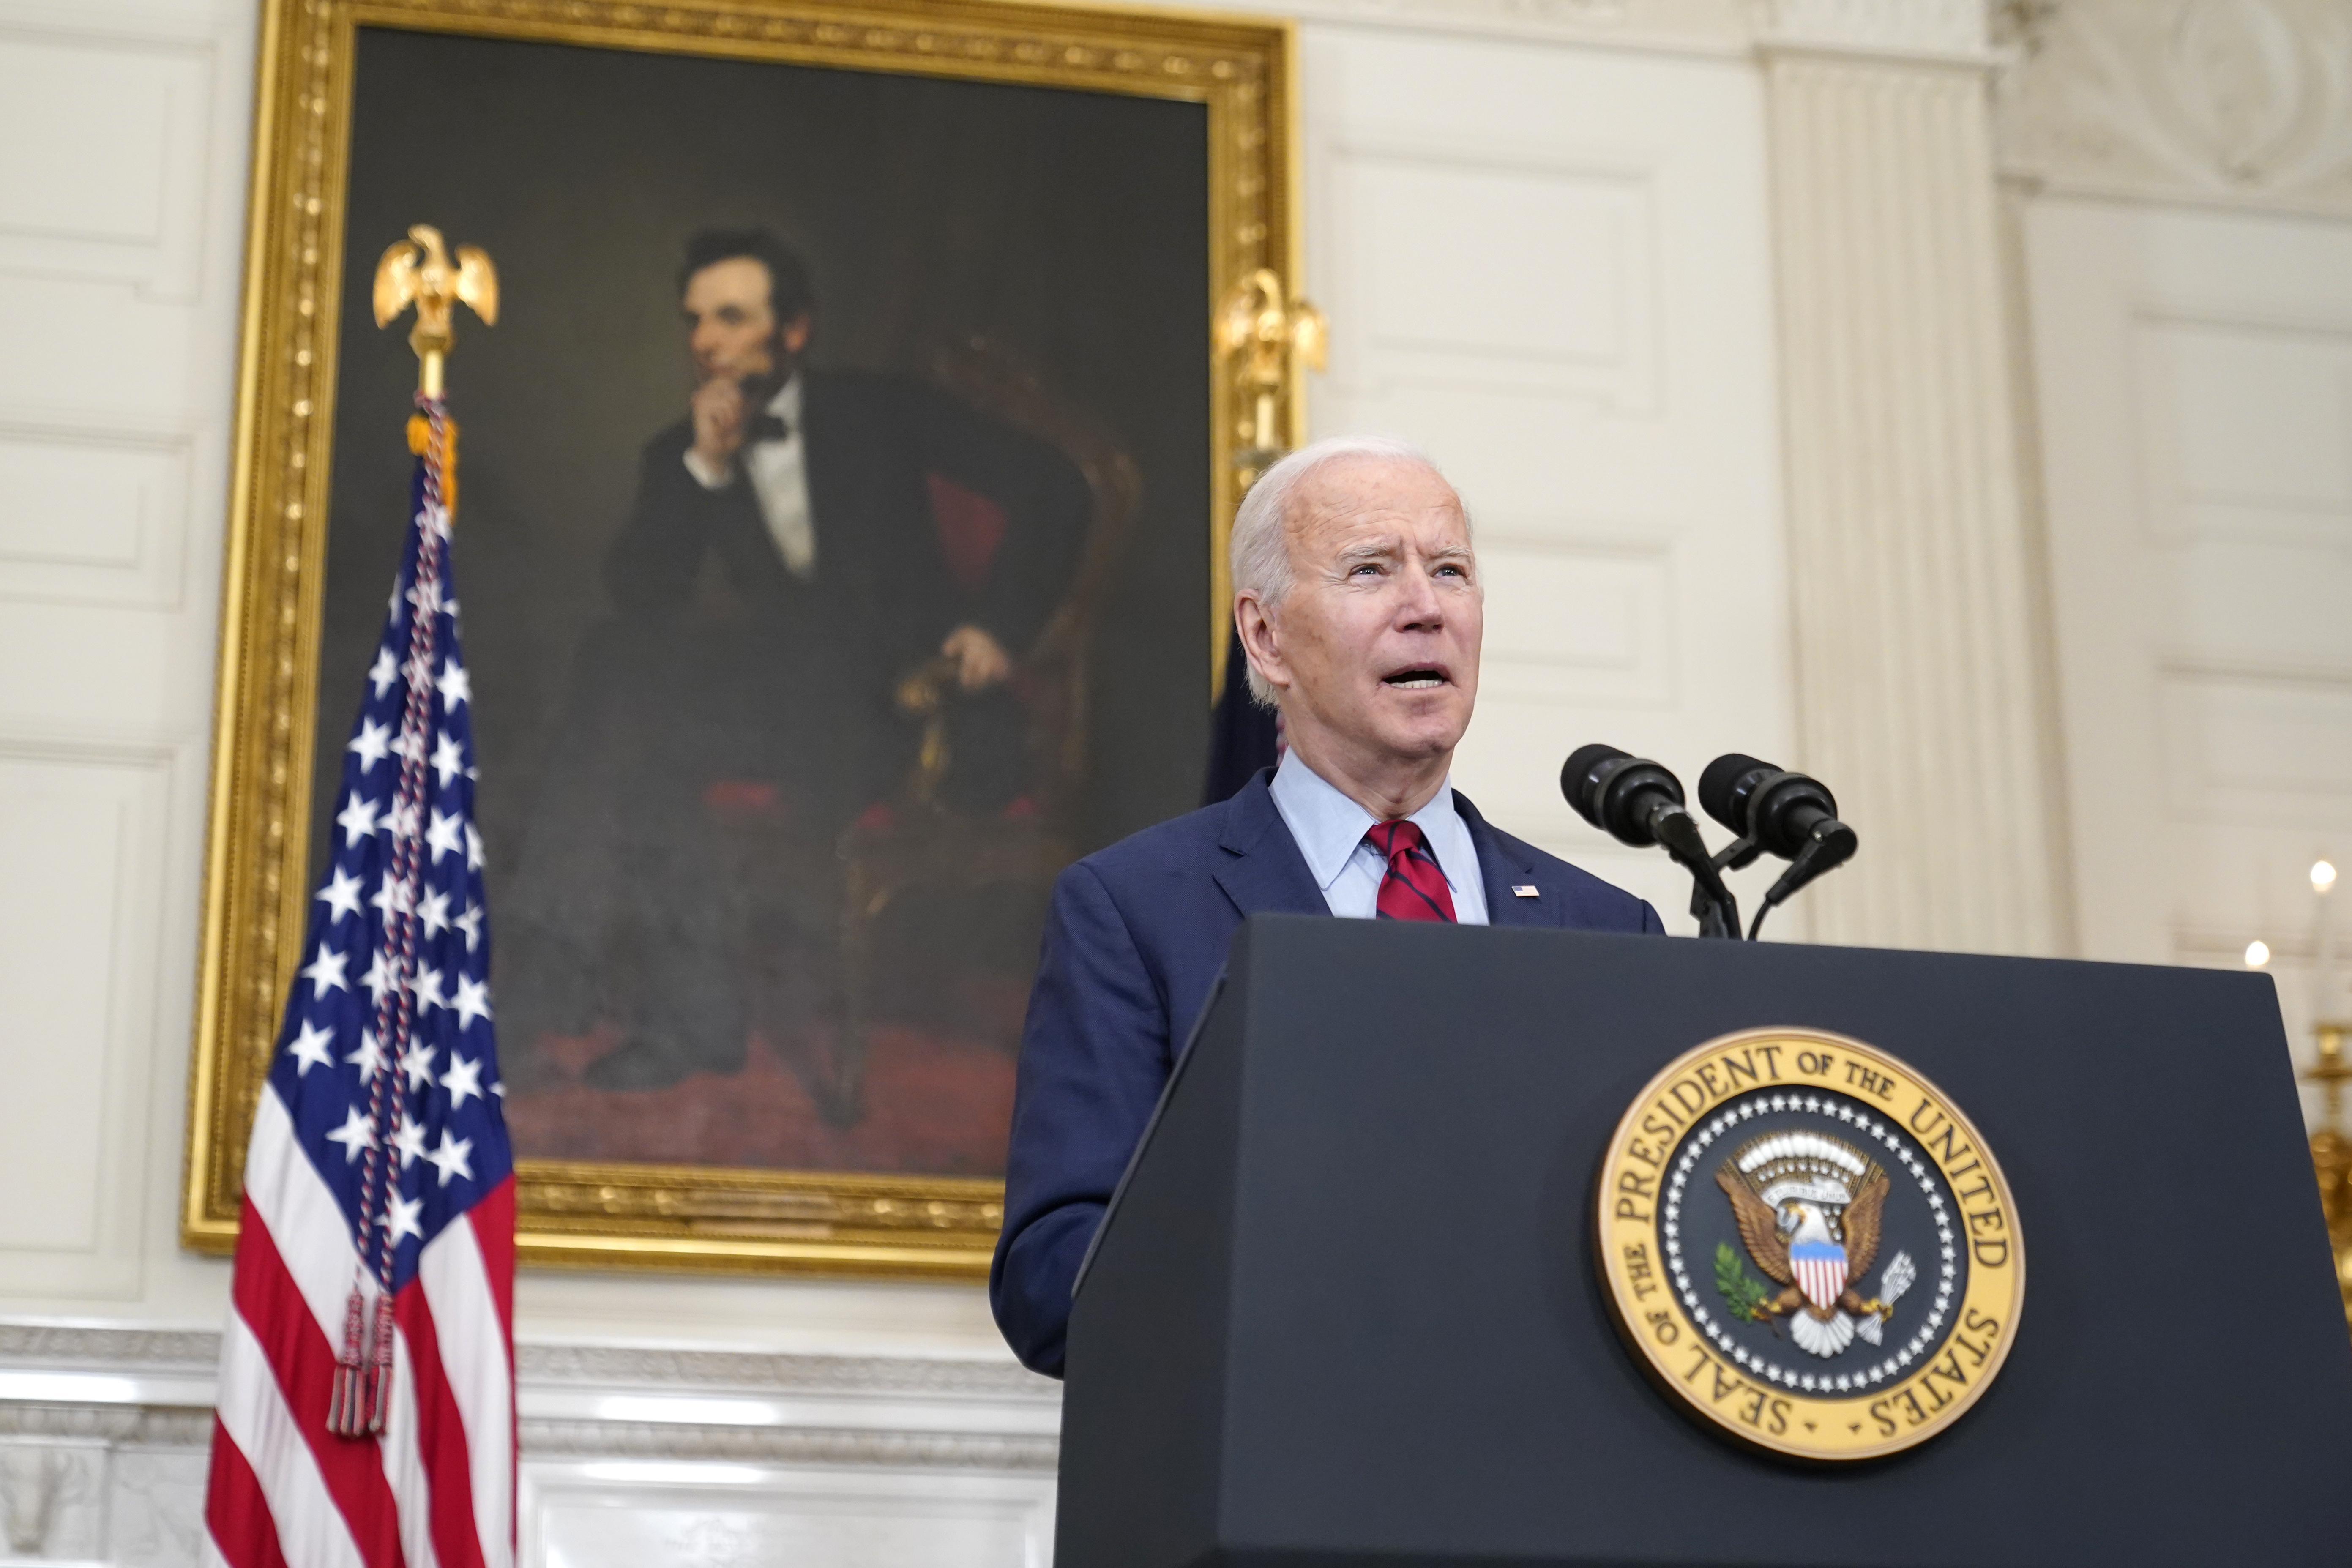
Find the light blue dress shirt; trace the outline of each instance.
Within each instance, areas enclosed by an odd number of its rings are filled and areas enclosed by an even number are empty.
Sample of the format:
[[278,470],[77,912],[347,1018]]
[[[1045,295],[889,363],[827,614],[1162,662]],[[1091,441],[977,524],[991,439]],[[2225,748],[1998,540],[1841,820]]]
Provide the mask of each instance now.
[[[1334,916],[1373,919],[1386,862],[1364,838],[1379,820],[1320,776],[1292,750],[1285,754],[1270,787],[1272,797]],[[1458,923],[1470,925],[1488,924],[1486,900],[1474,838],[1455,807],[1450,780],[1410,820],[1420,826],[1448,883]]]

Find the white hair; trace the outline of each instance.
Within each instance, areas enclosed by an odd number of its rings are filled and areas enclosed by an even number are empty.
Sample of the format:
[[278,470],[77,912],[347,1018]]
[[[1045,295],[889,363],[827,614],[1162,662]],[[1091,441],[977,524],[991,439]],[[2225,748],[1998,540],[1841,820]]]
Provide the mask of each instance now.
[[[1234,593],[1252,593],[1267,613],[1278,606],[1292,587],[1295,576],[1288,539],[1293,500],[1302,485],[1323,468],[1334,463],[1355,459],[1409,463],[1443,479],[1443,473],[1425,453],[1404,440],[1381,436],[1344,436],[1326,438],[1289,453],[1265,470],[1249,489],[1238,507],[1229,542],[1230,574]],[[1270,709],[1278,706],[1279,693],[1252,662],[1246,673],[1248,690],[1256,702]],[[1464,514],[1465,534],[1469,527],[1466,510]]]

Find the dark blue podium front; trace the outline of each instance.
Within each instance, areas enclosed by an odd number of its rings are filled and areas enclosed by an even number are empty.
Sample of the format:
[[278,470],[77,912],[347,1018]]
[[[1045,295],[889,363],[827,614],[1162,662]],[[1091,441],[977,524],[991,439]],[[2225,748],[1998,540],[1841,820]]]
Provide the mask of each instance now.
[[[1237,932],[1231,970],[1110,1212],[1074,1305],[1065,1412],[1057,1558],[1064,1568],[1651,1563],[1990,1568],[2011,1564],[2341,1563],[2352,1558],[2339,1500],[2352,1472],[2352,1363],[2271,980],[2254,973],[1265,916]],[[2004,1165],[2031,1260],[2021,1317],[2001,1376],[1953,1429],[1901,1456],[1829,1469],[1746,1450],[1705,1431],[1646,1381],[1616,1337],[1592,1268],[1591,1184],[1611,1130],[1648,1078],[1685,1049],[1730,1031],[1773,1025],[1852,1035],[1904,1058],[1963,1106]]]

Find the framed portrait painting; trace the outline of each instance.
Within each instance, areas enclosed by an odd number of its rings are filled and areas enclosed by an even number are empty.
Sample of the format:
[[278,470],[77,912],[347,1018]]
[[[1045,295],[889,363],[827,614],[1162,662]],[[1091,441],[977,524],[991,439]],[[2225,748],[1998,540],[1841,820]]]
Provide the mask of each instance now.
[[1223,614],[1222,534],[1246,420],[1211,348],[1214,302],[1260,268],[1295,277],[1289,34],[1280,24],[1171,13],[990,4],[544,0],[271,0],[262,46],[184,1237],[208,1250],[234,1245],[242,1157],[333,819],[341,756],[403,537],[415,356],[369,315],[374,258],[419,223],[488,252],[500,274],[496,326],[460,314],[447,395],[465,435],[453,563],[464,607],[504,1106],[515,1143],[523,1259],[588,1266],[967,1277],[983,1270],[997,1231],[1018,1037],[1049,887],[1071,859],[1197,803]]

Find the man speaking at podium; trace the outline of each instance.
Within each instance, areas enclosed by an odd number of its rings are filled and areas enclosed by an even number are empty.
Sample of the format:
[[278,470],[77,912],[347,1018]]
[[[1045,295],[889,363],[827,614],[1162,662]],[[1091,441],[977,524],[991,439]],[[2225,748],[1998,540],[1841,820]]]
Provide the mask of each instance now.
[[[1483,629],[1483,599],[1467,516],[1457,495],[1425,457],[1400,442],[1339,437],[1300,449],[1265,471],[1240,506],[1230,542],[1235,613],[1253,694],[1283,714],[1288,753],[1230,799],[1144,831],[1069,866],[1055,888],[1025,1026],[1008,1160],[1005,1222],[991,1271],[991,1301],[1001,1331],[1026,1366],[1060,1376],[1076,1272],[1244,917],[1266,911],[1662,933],[1651,906],[1493,827],[1449,784],[1450,760],[1473,715]],[[1377,975],[1339,976],[1334,984],[1377,984]]]

